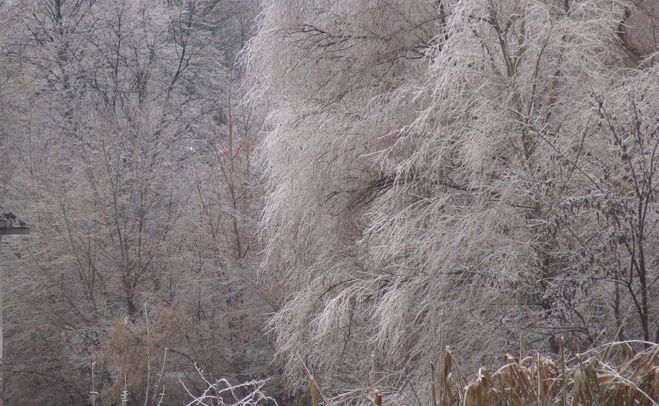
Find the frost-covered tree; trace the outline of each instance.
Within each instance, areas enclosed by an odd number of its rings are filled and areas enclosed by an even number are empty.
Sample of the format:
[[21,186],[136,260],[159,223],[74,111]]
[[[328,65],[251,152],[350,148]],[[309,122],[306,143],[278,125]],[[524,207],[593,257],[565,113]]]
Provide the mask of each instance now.
[[536,349],[554,349],[561,335],[575,351],[611,338],[656,339],[659,299],[656,295],[659,263],[658,207],[659,169],[659,85],[657,5],[647,1],[581,0],[317,1],[267,1],[257,34],[247,48],[253,100],[268,103],[270,111],[260,153],[268,185],[262,226],[265,248],[264,275],[274,278],[289,295],[270,323],[292,388],[297,388],[311,372],[329,396],[347,396],[374,386],[398,393],[402,402],[412,402],[413,386],[423,385],[428,369],[446,345],[459,346],[469,365],[486,361],[524,341]]
[[[11,270],[9,287],[6,338],[8,380],[4,383],[10,402],[26,399],[36,403],[79,404],[88,400],[92,380],[102,402],[116,402],[125,388],[129,402],[151,400],[165,346],[169,349],[163,382],[170,403],[188,398],[177,377],[195,380],[194,361],[213,375],[241,381],[263,373],[255,367],[267,364],[261,332],[264,311],[256,294],[240,293],[251,300],[236,305],[226,291],[227,279],[250,278],[257,268],[255,239],[250,238],[255,209],[249,158],[258,121],[248,109],[238,107],[240,72],[233,67],[237,52],[250,34],[251,20],[258,6],[258,1],[72,0],[14,0],[2,4],[2,29],[0,36],[3,64],[1,149],[13,171],[1,188],[0,205],[25,214],[33,226],[31,240],[4,253],[3,264]],[[208,221],[216,228],[236,224],[226,235],[240,239],[240,248],[234,248],[234,238],[218,239],[204,225]],[[145,322],[151,316],[153,337],[149,338]],[[229,155],[221,149],[230,141],[236,142]],[[236,187],[236,195],[229,199],[226,192]],[[244,319],[250,305],[255,309]],[[131,378],[123,388],[125,375]]]

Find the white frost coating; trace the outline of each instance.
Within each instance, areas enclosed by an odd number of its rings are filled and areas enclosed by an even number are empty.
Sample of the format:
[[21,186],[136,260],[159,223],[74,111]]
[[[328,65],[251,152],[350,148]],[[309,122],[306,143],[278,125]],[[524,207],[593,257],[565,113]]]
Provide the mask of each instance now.
[[657,280],[658,242],[657,181],[659,136],[655,119],[659,106],[657,54],[638,45],[638,34],[656,35],[657,23],[648,11],[644,25],[626,26],[629,13],[642,12],[641,3],[606,0],[322,1],[273,1],[268,2],[261,17],[259,34],[251,41],[246,56],[254,100],[270,105],[267,133],[259,151],[269,190],[261,224],[266,246],[263,273],[276,276],[288,298],[270,322],[290,383],[301,384],[309,367],[323,389],[345,402],[369,389],[369,379],[380,390],[395,392],[404,403],[410,386],[426,385],[430,361],[437,361],[445,345],[459,346],[469,366],[516,347],[521,337],[538,349],[551,350],[555,337],[565,334],[575,349],[618,337],[651,339],[659,305],[650,285]]

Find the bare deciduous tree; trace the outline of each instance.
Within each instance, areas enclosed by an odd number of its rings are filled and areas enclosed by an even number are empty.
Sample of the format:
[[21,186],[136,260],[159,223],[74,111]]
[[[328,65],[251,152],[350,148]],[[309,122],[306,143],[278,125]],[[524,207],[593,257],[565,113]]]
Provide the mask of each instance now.
[[[15,22],[11,30],[2,30],[1,43],[10,63],[2,66],[11,75],[4,105],[14,98],[5,132],[13,132],[1,148],[12,148],[7,160],[14,168],[1,204],[23,207],[35,227],[30,243],[18,251],[21,258],[10,257],[9,267],[21,270],[12,275],[7,347],[16,349],[10,357],[11,378],[7,383],[9,398],[61,404],[79,403],[87,400],[91,378],[106,403],[117,402],[126,374],[132,376],[127,385],[128,400],[143,401],[154,383],[163,345],[172,351],[165,372],[194,374],[193,363],[198,360],[216,376],[246,379],[258,374],[253,362],[265,364],[263,350],[268,347],[259,330],[264,318],[255,309],[249,327],[236,323],[221,335],[223,318],[244,319],[245,306],[221,306],[221,294],[229,279],[255,271],[256,261],[245,259],[256,250],[248,240],[251,211],[241,216],[240,209],[252,210],[248,187],[249,155],[255,141],[255,119],[236,107],[234,132],[210,130],[222,127],[240,77],[233,65],[238,49],[250,34],[250,23],[259,2],[127,0],[116,1],[20,0],[6,6]],[[213,239],[198,226],[207,214],[194,196],[199,187],[205,195],[210,185],[195,184],[189,176],[206,163],[205,174],[227,169],[227,176],[216,179],[217,195],[209,197],[219,209],[214,221],[233,225],[230,240]],[[231,252],[236,242],[239,254],[225,271],[221,260],[208,261],[206,275],[197,273],[203,245],[215,244],[216,252]],[[145,329],[139,326],[153,309],[160,309],[156,319],[173,320],[150,351]],[[230,341],[236,335],[255,341],[261,355],[226,360],[245,343]],[[124,349],[110,344],[124,330],[134,333],[133,347]],[[232,133],[237,146],[228,159],[209,147],[232,142]],[[130,354],[144,355],[134,363],[155,368],[117,369]],[[169,401],[187,398],[176,379],[176,387],[167,394]],[[205,295],[201,311],[195,288],[203,283]],[[226,189],[239,188],[231,199],[224,198]],[[90,370],[93,361],[97,361],[95,373]]]

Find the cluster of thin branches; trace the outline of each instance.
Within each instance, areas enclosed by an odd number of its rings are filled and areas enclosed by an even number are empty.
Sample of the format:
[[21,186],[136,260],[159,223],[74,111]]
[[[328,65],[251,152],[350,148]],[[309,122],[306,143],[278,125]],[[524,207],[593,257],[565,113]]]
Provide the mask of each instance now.
[[659,258],[658,159],[659,135],[655,116],[659,108],[656,10],[646,2],[607,0],[490,0],[351,2],[353,1],[267,1],[260,22],[260,31],[248,46],[247,63],[254,87],[251,97],[270,106],[267,130],[259,152],[268,185],[261,232],[265,243],[263,274],[276,279],[289,296],[270,323],[291,386],[300,388],[308,367],[328,393],[351,392],[367,376],[393,388],[422,380],[419,364],[448,344],[471,349],[464,352],[466,369],[473,368],[525,337],[538,349],[555,352],[557,337],[565,335],[569,346],[579,349],[615,339],[654,339],[659,303],[656,291]]
[[232,384],[226,379],[210,380],[204,375],[204,371],[196,365],[195,366],[198,375],[207,386],[201,393],[195,394],[181,380],[181,384],[192,399],[186,406],[247,406],[266,405],[270,404],[276,406],[277,402],[272,398],[266,395],[263,390],[268,380],[253,380],[237,384]]

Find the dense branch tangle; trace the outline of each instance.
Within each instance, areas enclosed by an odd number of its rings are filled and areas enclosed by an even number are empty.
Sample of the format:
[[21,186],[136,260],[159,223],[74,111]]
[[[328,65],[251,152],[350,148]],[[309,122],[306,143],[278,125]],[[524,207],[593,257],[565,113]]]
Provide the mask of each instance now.
[[[613,338],[651,338],[659,304],[650,287],[657,280],[656,115],[658,108],[656,49],[657,26],[647,3],[622,3],[606,0],[502,0],[349,2],[299,1],[268,2],[261,21],[261,30],[248,49],[255,98],[270,102],[269,130],[260,149],[269,190],[261,228],[266,242],[265,269],[280,277],[281,284],[294,293],[272,321],[278,347],[293,385],[309,370],[326,392],[356,391],[366,375],[405,398],[406,381],[420,383],[427,365],[446,344],[474,350],[465,357],[474,361],[515,346],[520,337],[540,349],[553,349],[559,335],[567,334],[568,344],[577,349]],[[641,58],[629,58],[628,51],[638,46],[649,51]]]

